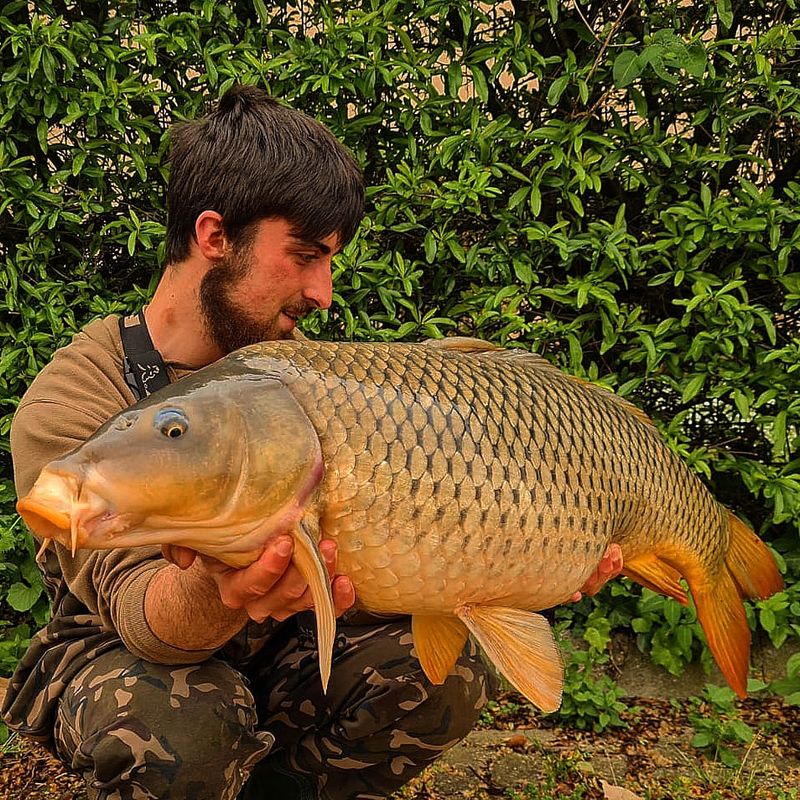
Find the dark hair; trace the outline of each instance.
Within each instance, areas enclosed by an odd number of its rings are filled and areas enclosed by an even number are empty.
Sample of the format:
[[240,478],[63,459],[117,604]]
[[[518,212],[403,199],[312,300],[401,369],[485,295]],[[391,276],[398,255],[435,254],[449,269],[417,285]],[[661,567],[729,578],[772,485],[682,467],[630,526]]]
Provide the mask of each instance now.
[[205,210],[214,210],[221,215],[226,233],[235,244],[247,235],[250,224],[269,217],[287,218],[299,236],[315,242],[337,232],[342,246],[352,238],[364,213],[364,189],[362,173],[350,152],[320,123],[300,111],[284,106],[257,86],[234,86],[222,97],[216,109],[199,120],[176,125],[171,132],[170,172],[167,193],[166,263],[175,263],[188,257],[197,217]]

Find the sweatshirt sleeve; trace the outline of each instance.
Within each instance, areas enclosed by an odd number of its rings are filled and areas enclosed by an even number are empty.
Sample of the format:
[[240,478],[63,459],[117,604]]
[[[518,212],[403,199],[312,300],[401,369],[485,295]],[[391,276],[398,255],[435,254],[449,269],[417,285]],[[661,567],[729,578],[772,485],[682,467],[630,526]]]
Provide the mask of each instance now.
[[[106,420],[132,403],[133,399],[121,376],[121,365],[115,369],[114,363],[105,364],[102,358],[90,358],[74,344],[60,353],[39,375],[21,402],[13,421],[10,438],[17,494],[21,497],[29,491],[44,466],[74,449],[93,434]],[[100,551],[78,550],[73,558],[68,550],[57,544],[50,544],[55,548],[62,579],[66,581],[69,590],[90,612],[99,616],[104,626],[116,631],[126,646],[133,654],[150,661],[168,664],[198,663],[212,655],[214,650],[190,651],[172,647],[156,638],[146,621],[144,610],[144,600],[149,582],[158,571],[168,565],[157,546]]]

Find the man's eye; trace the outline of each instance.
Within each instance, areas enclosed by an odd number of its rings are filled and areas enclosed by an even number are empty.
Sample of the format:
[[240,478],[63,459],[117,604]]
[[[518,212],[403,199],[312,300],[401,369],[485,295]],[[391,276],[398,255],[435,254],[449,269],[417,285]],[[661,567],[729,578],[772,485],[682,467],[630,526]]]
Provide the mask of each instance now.
[[313,263],[317,258],[316,253],[301,253],[300,256],[301,261],[306,264]]

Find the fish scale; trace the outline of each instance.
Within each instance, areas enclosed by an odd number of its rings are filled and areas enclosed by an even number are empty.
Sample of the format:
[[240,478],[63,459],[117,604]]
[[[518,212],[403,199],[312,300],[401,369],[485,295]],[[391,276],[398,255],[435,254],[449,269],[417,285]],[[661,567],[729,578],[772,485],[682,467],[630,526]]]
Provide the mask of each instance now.
[[[48,466],[18,507],[32,530],[63,545],[102,548],[150,543],[182,544],[241,568],[257,559],[268,539],[290,527],[295,540],[294,560],[314,596],[323,687],[329,677],[335,627],[331,589],[317,543],[321,536],[337,541],[339,571],[351,578],[359,605],[370,612],[411,614],[415,651],[428,678],[440,684],[448,675],[471,632],[501,672],[531,700],[547,711],[558,706],[563,678],[560,658],[547,621],[534,611],[567,601],[597,570],[609,544],[622,548],[626,576],[686,604],[685,577],[714,656],[736,692],[745,694],[750,636],[741,598],[769,596],[783,585],[772,555],[748,527],[720,505],[664,442],[651,422],[632,405],[601,388],[562,373],[540,357],[471,340],[453,339],[423,344],[272,342],[243,349],[149,397],[125,413],[125,426],[110,421],[76,451]],[[176,439],[159,426],[162,415],[184,421]],[[159,473],[159,493],[145,491],[154,470]]]

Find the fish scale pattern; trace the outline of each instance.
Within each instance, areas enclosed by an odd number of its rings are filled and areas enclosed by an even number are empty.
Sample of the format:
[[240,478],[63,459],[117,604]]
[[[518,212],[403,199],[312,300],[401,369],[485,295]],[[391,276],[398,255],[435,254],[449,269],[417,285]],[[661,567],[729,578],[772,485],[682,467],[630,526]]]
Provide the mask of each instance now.
[[[309,417],[320,438],[327,472],[320,493],[321,530],[338,541],[341,570],[353,579],[362,605],[374,611],[433,613],[468,602],[536,609],[561,603],[584,583],[612,538],[630,555],[657,539],[681,540],[714,572],[727,545],[723,511],[698,480],[665,446],[656,430],[628,404],[606,391],[565,375],[537,356],[492,349],[473,352],[446,345],[296,343],[292,346],[263,344],[251,364],[279,376]],[[475,596],[475,573],[481,574],[482,596]]]

